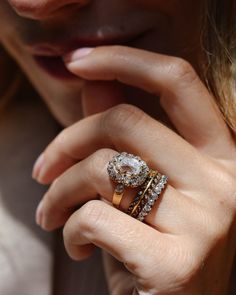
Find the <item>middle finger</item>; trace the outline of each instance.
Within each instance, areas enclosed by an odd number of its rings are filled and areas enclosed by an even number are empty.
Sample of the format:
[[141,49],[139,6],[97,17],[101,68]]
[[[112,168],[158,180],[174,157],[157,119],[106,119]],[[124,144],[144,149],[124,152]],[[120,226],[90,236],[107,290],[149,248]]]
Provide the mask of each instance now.
[[112,108],[102,113],[91,116],[82,120],[62,131],[48,147],[44,153],[44,161],[37,179],[40,183],[50,183],[63,172],[74,164],[79,160],[86,158],[100,148],[112,148],[118,151],[125,151],[139,155],[153,167],[158,167],[160,172],[167,171],[172,184],[176,187],[193,188],[193,180],[197,185],[201,181],[200,176],[204,175],[203,170],[207,159],[203,155],[176,133],[152,118],[139,109],[130,105],[123,104]]

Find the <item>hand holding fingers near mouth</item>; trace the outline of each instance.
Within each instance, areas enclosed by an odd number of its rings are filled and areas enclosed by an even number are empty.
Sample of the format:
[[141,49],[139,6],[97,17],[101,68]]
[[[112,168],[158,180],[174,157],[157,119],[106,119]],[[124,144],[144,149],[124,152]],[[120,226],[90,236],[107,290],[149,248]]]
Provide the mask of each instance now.
[[[195,89],[199,96],[199,91],[205,92],[204,100],[193,95],[193,101],[202,109],[206,108],[209,114],[207,120],[199,121],[199,125],[190,121],[188,128],[179,123],[178,115],[168,113],[178,128],[179,132],[188,142],[175,133],[132,106],[121,105],[100,114],[88,117],[62,132],[54,142],[45,150],[44,161],[40,175],[40,182],[49,183],[57,178],[44,198],[41,208],[42,224],[45,229],[52,229],[66,223],[64,233],[66,247],[72,258],[81,259],[91,253],[91,247],[85,245],[94,244],[106,250],[128,266],[129,271],[134,274],[139,287],[148,290],[150,294],[179,294],[185,294],[202,294],[201,285],[207,294],[222,294],[222,290],[226,287],[234,250],[235,242],[230,230],[232,226],[235,212],[235,172],[232,168],[235,164],[235,156],[234,143],[226,126],[209,95],[200,83],[194,78]],[[111,184],[105,171],[105,163],[116,151],[125,150],[142,156],[152,168],[157,169],[169,176],[170,182],[160,199],[146,219],[148,226],[99,201],[88,201],[100,195],[110,202],[114,187]],[[177,98],[177,111],[183,114],[192,113],[193,117],[188,114],[189,119],[196,120],[197,116],[190,104],[183,105],[170,88],[167,94],[171,95],[174,103]],[[127,190],[121,208],[125,210],[132,197],[132,191]],[[184,100],[188,90],[186,83],[182,90],[176,86]],[[213,124],[221,136],[223,144],[219,141],[213,128],[205,129]],[[156,86],[160,92],[162,85],[155,80],[149,88]],[[88,76],[93,74],[92,70],[85,70],[81,65],[80,70]],[[121,66],[119,74],[120,80],[124,81],[125,72]],[[87,202],[68,219],[75,207]],[[219,282],[213,286],[210,282],[212,278]],[[109,68],[107,64],[106,77],[109,77]],[[203,260],[207,267],[201,268]],[[176,264],[172,262],[174,258],[178,260]],[[195,139],[191,136],[191,132],[196,135]],[[107,146],[112,150],[103,150]],[[200,133],[202,137],[197,141]]]

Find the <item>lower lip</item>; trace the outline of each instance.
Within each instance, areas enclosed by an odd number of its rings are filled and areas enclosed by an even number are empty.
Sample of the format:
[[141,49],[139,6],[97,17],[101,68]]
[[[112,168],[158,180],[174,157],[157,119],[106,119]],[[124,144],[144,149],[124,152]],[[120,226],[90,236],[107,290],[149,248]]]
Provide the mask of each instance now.
[[64,63],[60,57],[54,57],[38,56],[34,56],[36,63],[50,75],[58,79],[67,79],[69,80],[78,79],[78,77],[68,71],[64,64]]

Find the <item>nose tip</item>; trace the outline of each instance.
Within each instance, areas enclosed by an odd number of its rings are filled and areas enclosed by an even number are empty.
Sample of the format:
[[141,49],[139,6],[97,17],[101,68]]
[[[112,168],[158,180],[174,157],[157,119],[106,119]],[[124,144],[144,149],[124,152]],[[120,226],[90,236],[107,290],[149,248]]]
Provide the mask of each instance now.
[[51,17],[55,14],[55,15],[61,12],[76,9],[84,6],[90,2],[90,0],[33,0],[35,1],[29,0],[10,0],[9,2],[18,15],[28,18],[37,20],[44,19]]

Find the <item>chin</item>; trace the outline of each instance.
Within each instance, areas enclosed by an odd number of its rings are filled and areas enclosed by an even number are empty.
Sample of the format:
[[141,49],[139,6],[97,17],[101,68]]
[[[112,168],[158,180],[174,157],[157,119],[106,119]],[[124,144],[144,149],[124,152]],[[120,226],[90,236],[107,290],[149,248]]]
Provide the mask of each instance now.
[[68,97],[70,96],[63,97],[59,97],[55,94],[56,95],[52,98],[46,97],[42,97],[51,113],[58,123],[63,127],[67,127],[75,123],[80,120],[83,116],[82,106],[81,104],[80,93],[78,93],[73,97]]
[[[51,113],[56,120],[61,126],[65,127],[69,126],[73,124],[82,118],[81,92],[83,81],[79,79],[75,80],[72,84],[70,81],[61,81],[53,78],[48,75],[39,69],[33,64],[32,71],[25,68],[25,72],[28,78],[32,84],[35,90],[46,104]],[[40,79],[37,78],[40,77]]]

